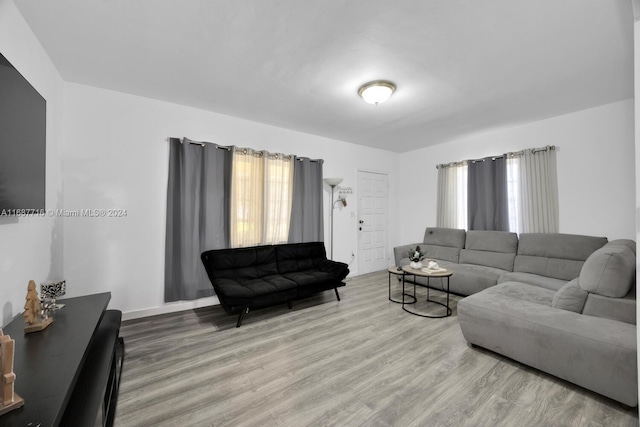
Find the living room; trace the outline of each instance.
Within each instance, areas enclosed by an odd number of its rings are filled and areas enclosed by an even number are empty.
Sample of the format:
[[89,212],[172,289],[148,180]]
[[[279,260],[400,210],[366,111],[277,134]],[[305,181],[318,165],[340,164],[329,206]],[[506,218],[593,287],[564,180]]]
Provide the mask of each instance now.
[[[63,279],[67,282],[67,298],[111,291],[110,307],[123,311],[124,321],[216,305],[216,297],[176,303],[164,303],[164,242],[168,164],[168,137],[178,137],[324,159],[324,177],[343,177],[342,185],[354,188],[346,207],[334,210],[334,236],[329,231],[330,192],[325,191],[325,243],[335,237],[333,259],[350,264],[350,277],[354,282],[364,272],[359,268],[357,223],[358,171],[382,172],[388,176],[388,230],[389,266],[393,265],[392,247],[421,240],[425,228],[436,225],[437,164],[485,157],[523,149],[552,145],[558,146],[558,184],[561,233],[605,236],[609,239],[636,239],[637,171],[633,79],[633,50],[635,34],[640,34],[634,21],[632,2],[617,0],[615,10],[628,13],[620,32],[624,41],[620,49],[630,54],[606,77],[621,76],[615,90],[601,95],[599,103],[523,120],[489,124],[481,128],[459,126],[459,133],[438,143],[416,141],[415,148],[398,151],[392,146],[373,147],[243,118],[242,110],[223,114],[184,102],[161,100],[139,95],[140,88],[107,89],[104,82],[91,83],[75,75],[72,69],[61,68],[51,59],[60,53],[48,49],[32,28],[47,20],[46,12],[38,16],[36,9],[45,4],[0,0],[0,51],[47,100],[47,172],[46,205],[48,209],[118,208],[127,210],[127,218],[0,218],[0,235],[5,243],[0,250],[2,325],[6,325],[22,312],[27,282]],[[113,61],[124,74],[128,68],[125,58],[103,58],[97,51],[77,60],[91,63],[93,67],[111,67]],[[374,107],[372,125],[384,117],[386,105],[368,106],[357,96],[358,81],[347,99],[355,108]],[[398,90],[391,102],[402,102],[402,82],[397,80]],[[512,99],[506,108],[515,110],[520,104]],[[588,83],[597,88],[602,82],[593,80]],[[489,113],[496,106],[485,105]],[[548,86],[549,93],[559,88]],[[589,45],[580,50],[597,48]]]

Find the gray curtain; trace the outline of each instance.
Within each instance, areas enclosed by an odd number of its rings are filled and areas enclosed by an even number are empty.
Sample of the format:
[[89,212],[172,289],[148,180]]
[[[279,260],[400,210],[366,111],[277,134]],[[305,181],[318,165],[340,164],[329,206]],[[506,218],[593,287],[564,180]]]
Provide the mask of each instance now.
[[482,160],[470,161],[468,165],[468,230],[490,230],[509,231],[509,226],[506,163],[505,158],[487,158]]
[[307,158],[296,158],[294,166],[292,203],[292,208],[289,232],[289,243],[296,243],[318,241],[323,241],[324,236],[323,213],[323,160],[311,160]]
[[170,145],[165,252],[165,302],[195,299],[213,295],[213,290],[200,259],[200,255],[204,250],[225,248],[229,247],[229,212],[232,158],[232,153],[228,148],[209,143],[198,143],[185,139],[170,138]]

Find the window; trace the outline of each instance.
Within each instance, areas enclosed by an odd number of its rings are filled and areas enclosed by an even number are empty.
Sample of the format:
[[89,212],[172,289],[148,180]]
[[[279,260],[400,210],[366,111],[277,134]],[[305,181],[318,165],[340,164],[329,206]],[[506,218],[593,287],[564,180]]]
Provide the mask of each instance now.
[[509,231],[520,233],[521,231],[520,209],[518,208],[520,205],[520,181],[519,176],[520,170],[519,166],[520,158],[510,157],[507,160],[507,183],[508,201],[509,223]]
[[[558,220],[559,214],[555,147],[550,146],[538,149],[529,149],[514,153],[506,153],[506,177],[509,231],[518,233],[527,232],[558,232]],[[441,227],[460,228],[465,229],[469,228],[467,205],[469,190],[467,161],[438,165],[438,206],[437,225]]]
[[293,158],[280,155],[274,155],[248,149],[234,152],[232,169],[230,235],[231,247],[243,247],[267,244],[285,243],[288,239],[292,200],[293,172]]
[[438,209],[437,222],[439,227],[467,229],[467,183],[468,179],[466,162],[462,162],[438,166]]
[[167,215],[165,249],[165,302],[196,299],[214,294],[200,257],[202,251],[277,243],[297,243],[322,241],[324,234],[322,209],[323,205],[323,161],[294,156],[194,141],[184,138],[169,138],[169,176],[167,190]]

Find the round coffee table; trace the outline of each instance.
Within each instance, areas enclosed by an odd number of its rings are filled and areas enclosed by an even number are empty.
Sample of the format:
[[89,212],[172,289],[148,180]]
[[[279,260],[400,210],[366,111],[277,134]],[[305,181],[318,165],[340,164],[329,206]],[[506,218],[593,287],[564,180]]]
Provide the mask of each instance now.
[[388,267],[389,283],[389,289],[388,300],[392,302],[397,303],[403,304],[404,296],[409,297],[414,299],[410,302],[406,302],[406,304],[414,304],[416,300],[415,301],[415,297],[408,294],[404,294],[404,288],[403,291],[403,300],[396,300],[391,297],[391,279],[392,275],[399,276],[404,276],[406,273],[399,267],[394,266],[389,268]]
[[[454,273],[448,270],[437,272],[430,272],[419,269],[413,269],[408,265],[404,265],[401,270],[406,274],[402,275],[403,295],[402,307],[404,311],[417,316],[429,318],[442,318],[451,316],[452,312],[451,308],[449,306],[449,282],[450,278]],[[423,314],[412,311],[405,307],[409,303],[405,303],[404,299],[405,291],[405,275],[414,275],[413,288],[413,297],[414,301],[411,304],[417,303],[416,290],[416,282],[415,277],[418,276],[427,278],[427,302],[429,302],[440,305],[446,309],[446,314],[437,316]],[[447,279],[446,291],[443,289],[446,294],[446,305],[434,300],[429,299],[429,284],[431,278]]]

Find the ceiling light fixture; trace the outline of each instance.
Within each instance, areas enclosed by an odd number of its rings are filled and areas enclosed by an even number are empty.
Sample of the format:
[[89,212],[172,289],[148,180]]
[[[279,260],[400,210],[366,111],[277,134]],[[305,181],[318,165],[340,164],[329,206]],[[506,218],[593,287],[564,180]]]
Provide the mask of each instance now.
[[396,90],[396,86],[391,82],[383,80],[377,80],[365,84],[360,87],[358,91],[359,96],[361,96],[364,101],[371,104],[377,105],[388,100],[393,92]]

